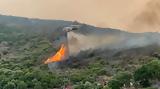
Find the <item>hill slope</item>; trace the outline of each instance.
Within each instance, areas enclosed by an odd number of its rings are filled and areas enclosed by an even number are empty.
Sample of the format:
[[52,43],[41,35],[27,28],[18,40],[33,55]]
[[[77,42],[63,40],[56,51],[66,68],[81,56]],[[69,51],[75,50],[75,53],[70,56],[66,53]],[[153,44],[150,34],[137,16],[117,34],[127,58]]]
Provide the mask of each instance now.
[[[146,63],[151,62],[158,59],[160,54],[159,39],[159,33],[134,33],[124,32],[116,29],[106,28],[101,28],[95,27],[88,25],[75,22],[61,21],[47,21],[23,18],[8,16],[0,16],[0,79],[0,88],[5,89],[51,89],[56,88],[61,89],[67,87],[72,87],[76,89],[91,89],[89,88],[98,89],[105,89],[109,87],[108,82],[110,82],[114,76],[120,72],[126,72],[133,75],[136,70]],[[53,67],[52,71],[49,70],[47,65],[42,64],[47,58],[55,53],[58,48],[53,46],[54,42],[59,42],[63,34],[62,28],[65,26],[70,26],[70,24],[80,24],[81,26],[79,30],[69,33],[69,40],[73,44],[69,44],[74,48],[77,47],[86,48],[84,49],[79,49],[78,55],[71,56],[69,60],[63,62],[56,68]],[[137,82],[132,77],[131,80]],[[73,39],[76,39],[76,41],[72,42]],[[54,66],[54,62],[52,65]],[[158,70],[158,66],[156,69]],[[130,87],[133,88],[133,86]]]

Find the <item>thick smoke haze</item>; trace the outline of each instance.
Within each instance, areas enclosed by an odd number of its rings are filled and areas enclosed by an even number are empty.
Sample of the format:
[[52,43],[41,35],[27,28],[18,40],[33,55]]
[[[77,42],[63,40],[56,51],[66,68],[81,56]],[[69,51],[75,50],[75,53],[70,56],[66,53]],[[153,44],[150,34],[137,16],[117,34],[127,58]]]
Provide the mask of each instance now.
[[81,51],[84,51],[90,49],[103,48],[104,46],[108,46],[108,47],[112,45],[114,43],[118,41],[119,40],[115,37],[117,36],[107,35],[93,35],[91,34],[85,35],[72,32],[71,31],[68,35],[68,41],[69,39],[68,43],[69,43],[70,54],[75,55]]
[[117,34],[116,32],[112,34],[106,34],[108,33],[100,34],[95,34],[89,33],[86,35],[80,33],[70,32],[68,33],[68,37],[69,49],[70,55],[75,55],[82,51],[88,50],[91,49],[95,50],[96,49],[105,49],[114,50],[112,49],[121,50],[133,48],[144,47],[150,45],[160,45],[160,35],[157,33],[158,34],[146,33],[147,34],[143,33],[142,34],[140,33],[123,33]]
[[10,15],[27,17],[31,18],[52,19],[69,20],[73,21],[75,20],[79,21],[83,23],[89,24],[101,27],[107,27],[118,28],[124,30],[135,32],[148,32],[152,31],[154,32],[159,31],[159,25],[158,27],[159,21],[159,14],[160,16],[159,9],[159,5],[160,1],[158,0],[0,0],[0,13],[3,14]]
[[154,31],[159,32],[160,32],[160,26],[159,28],[160,22],[160,1],[158,0],[152,0],[148,2],[141,12],[141,13],[138,14],[133,20],[129,27],[132,29],[130,30],[138,31],[139,29],[143,29],[143,31],[148,31],[154,29]]

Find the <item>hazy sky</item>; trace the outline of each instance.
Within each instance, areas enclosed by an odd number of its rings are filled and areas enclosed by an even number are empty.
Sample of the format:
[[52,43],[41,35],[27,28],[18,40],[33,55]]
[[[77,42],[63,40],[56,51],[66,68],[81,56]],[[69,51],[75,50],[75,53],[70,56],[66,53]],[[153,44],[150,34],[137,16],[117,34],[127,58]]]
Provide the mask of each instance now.
[[[128,25],[132,24],[134,18],[141,13],[141,12],[149,1],[152,1],[150,0],[0,0],[0,13],[3,14],[19,16],[34,18],[51,19],[69,20],[73,21],[76,20],[84,23],[91,24],[97,26],[104,27],[108,27],[119,28],[124,29],[130,31],[138,31],[130,28]],[[154,29],[149,29],[147,30],[143,30],[146,31],[154,31]]]

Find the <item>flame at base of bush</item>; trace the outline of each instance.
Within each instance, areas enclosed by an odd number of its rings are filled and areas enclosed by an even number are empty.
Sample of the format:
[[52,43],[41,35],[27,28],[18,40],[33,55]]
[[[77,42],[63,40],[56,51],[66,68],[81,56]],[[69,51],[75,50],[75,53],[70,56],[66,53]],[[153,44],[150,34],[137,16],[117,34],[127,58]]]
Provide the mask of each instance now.
[[47,59],[44,63],[44,64],[48,64],[54,62],[58,62],[62,61],[65,57],[66,53],[66,49],[67,50],[64,44],[62,44],[60,50],[53,56]]

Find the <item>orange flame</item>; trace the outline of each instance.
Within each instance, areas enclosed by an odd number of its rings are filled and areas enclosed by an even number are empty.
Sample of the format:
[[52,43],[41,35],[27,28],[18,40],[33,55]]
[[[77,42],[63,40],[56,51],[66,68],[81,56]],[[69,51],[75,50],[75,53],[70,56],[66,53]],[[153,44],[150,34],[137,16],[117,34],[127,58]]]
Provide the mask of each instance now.
[[53,56],[47,59],[44,63],[44,64],[48,64],[49,63],[62,61],[64,59],[66,52],[66,46],[65,48],[64,44],[62,44],[60,50]]

